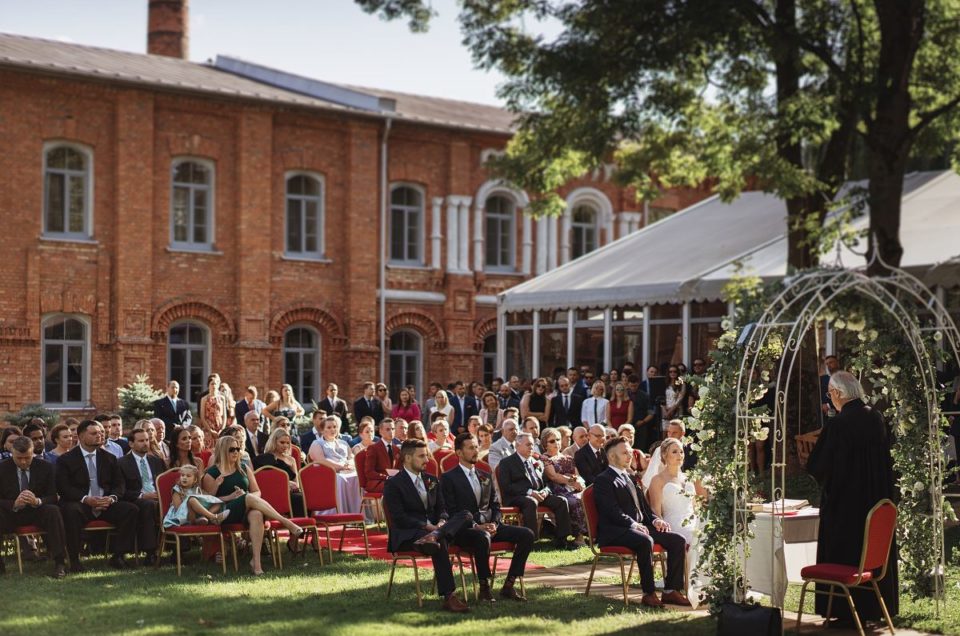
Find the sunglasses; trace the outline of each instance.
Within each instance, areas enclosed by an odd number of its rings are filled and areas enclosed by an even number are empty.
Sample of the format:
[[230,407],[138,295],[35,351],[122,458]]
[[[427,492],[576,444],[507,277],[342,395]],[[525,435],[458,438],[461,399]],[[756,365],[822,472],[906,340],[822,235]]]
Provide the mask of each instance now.
[[233,453],[238,453],[242,450],[238,447],[232,447],[228,449],[228,452]]

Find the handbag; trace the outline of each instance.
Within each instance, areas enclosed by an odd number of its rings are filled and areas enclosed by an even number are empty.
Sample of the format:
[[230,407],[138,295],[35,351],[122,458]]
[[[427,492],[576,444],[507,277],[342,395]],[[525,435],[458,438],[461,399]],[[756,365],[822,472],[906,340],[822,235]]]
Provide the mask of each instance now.
[[782,614],[779,608],[762,606],[754,603],[724,603],[719,614],[717,632],[718,636],[780,636],[782,632]]

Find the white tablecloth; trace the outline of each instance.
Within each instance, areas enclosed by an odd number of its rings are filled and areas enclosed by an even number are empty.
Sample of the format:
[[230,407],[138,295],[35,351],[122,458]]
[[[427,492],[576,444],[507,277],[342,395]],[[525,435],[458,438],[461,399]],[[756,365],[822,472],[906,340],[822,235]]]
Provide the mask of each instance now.
[[802,582],[800,571],[804,566],[814,564],[816,560],[817,537],[819,522],[819,508],[809,508],[798,511],[795,515],[772,515],[768,513],[756,513],[751,529],[753,536],[749,543],[750,553],[746,565],[746,576],[751,590],[771,597],[774,605],[782,608],[788,582]]

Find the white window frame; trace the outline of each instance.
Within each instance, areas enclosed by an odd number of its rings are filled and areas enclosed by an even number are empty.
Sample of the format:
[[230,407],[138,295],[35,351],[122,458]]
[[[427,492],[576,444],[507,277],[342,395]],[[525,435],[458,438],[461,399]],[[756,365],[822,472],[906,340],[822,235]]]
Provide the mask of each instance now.
[[[40,391],[41,401],[46,408],[59,409],[84,408],[89,405],[90,397],[90,384],[91,362],[90,355],[91,327],[92,323],[89,317],[83,315],[62,313],[53,313],[43,317],[41,321],[40,374]],[[82,368],[81,397],[80,401],[68,402],[50,402],[45,394],[46,386],[45,366],[46,348],[49,342],[46,338],[45,333],[46,328],[54,321],[75,319],[83,325],[84,333],[82,340],[53,340],[52,344],[58,344],[63,347],[73,344],[81,344],[83,361]],[[61,398],[65,397],[65,390],[66,374],[64,370],[61,385]]]
[[[300,361],[300,366],[298,370],[298,383],[290,383],[299,401],[303,401],[303,370],[302,357],[303,353],[312,353],[315,357],[313,372],[315,380],[312,387],[314,399],[318,402],[323,399],[321,392],[322,383],[320,375],[321,367],[322,340],[319,332],[310,325],[297,323],[289,326],[284,332],[281,343],[282,367],[282,376],[287,382],[287,352],[296,352]],[[286,342],[288,334],[295,329],[303,329],[311,333],[316,342],[313,349],[300,347],[288,348]]]
[[[215,163],[208,159],[189,156],[175,157],[171,162],[170,175],[169,234],[170,248],[179,251],[193,251],[210,252],[214,250],[216,222],[216,171]],[[177,187],[185,187],[189,189],[191,194],[189,203],[187,241],[176,241],[175,236],[175,222],[174,213],[175,197],[174,192]],[[204,189],[207,195],[208,220],[206,242],[200,243],[191,240],[193,233],[193,208],[194,204],[193,191]],[[195,163],[205,168],[210,176],[209,183],[205,185],[195,184],[178,184],[174,180],[174,175],[178,167],[184,163]]]
[[[284,174],[284,190],[283,234],[284,256],[291,258],[305,260],[326,260],[325,240],[326,236],[325,226],[326,212],[325,202],[326,196],[326,185],[324,175],[316,172],[300,170],[289,171]],[[293,251],[288,243],[289,203],[291,199],[299,201],[301,205],[301,232],[300,239],[302,244],[303,240],[302,234],[306,218],[303,214],[305,201],[314,200],[317,204],[318,215],[317,222],[317,250],[312,252],[304,250]],[[288,190],[290,181],[298,177],[304,177],[316,181],[319,186],[320,193],[318,197],[300,194],[291,195]]]
[[[570,231],[571,259],[574,260],[599,248],[600,240],[600,210],[592,204],[587,202],[579,202],[573,208],[570,215],[571,223]],[[588,209],[592,215],[592,222],[577,221],[576,217],[578,209]],[[593,242],[592,247],[587,245],[587,235],[588,231],[593,231]],[[578,256],[577,252],[579,247],[581,252]],[[578,230],[581,235],[578,237]]]
[[[41,233],[43,237],[62,239],[70,239],[89,240],[93,235],[94,152],[91,148],[77,143],[58,140],[43,143],[42,166],[42,188]],[[47,228],[47,207],[48,199],[47,176],[49,170],[69,177],[81,177],[84,181],[84,228],[82,232],[58,231],[52,231]],[[80,174],[69,169],[49,168],[47,164],[49,152],[61,147],[66,147],[83,155],[85,163],[84,169]],[[69,204],[69,197],[64,197],[65,206]],[[65,186],[69,192],[69,187],[65,182]],[[61,212],[66,213],[66,209]]]
[[[516,272],[517,216],[518,203],[514,197],[504,192],[494,192],[485,199],[483,207],[484,221],[484,270],[492,272]],[[498,235],[498,254],[502,246],[499,242],[502,238],[508,242],[508,263],[491,264],[488,259],[487,247],[486,243],[489,237],[488,228],[491,218],[498,219],[501,231]],[[509,203],[513,207],[510,213],[490,213],[489,208],[490,202],[494,199],[501,199]],[[509,222],[509,232],[507,238],[503,237],[503,226],[504,222]]]
[[[167,344],[166,348],[167,370],[166,378],[168,382],[173,379],[172,372],[172,352],[174,348],[187,351],[187,375],[182,380],[178,380],[181,386],[181,396],[188,401],[194,400],[190,390],[192,388],[189,384],[189,371],[190,357],[189,352],[199,349],[199,345],[193,345],[189,343],[173,346],[170,341],[170,334],[175,328],[186,326],[197,328],[204,332],[205,343],[203,347],[204,353],[202,375],[204,384],[200,387],[199,394],[206,390],[206,379],[210,374],[212,354],[212,333],[209,327],[201,321],[191,318],[174,321],[167,329]],[[199,409],[199,405],[191,402],[193,408]]]
[[[483,341],[484,347],[482,351],[482,362],[481,375],[485,385],[490,385],[486,382],[485,371],[487,364],[490,364],[492,371],[492,377],[497,377],[497,333],[492,333],[485,337]],[[493,351],[489,353],[486,349],[486,344],[492,339],[493,341]]]
[[[416,377],[414,383],[416,395],[421,395],[424,373],[423,375],[424,349],[424,336],[415,330],[410,328],[402,328],[396,330],[390,334],[387,341],[388,351],[388,370],[388,379],[392,378],[393,374],[392,361],[394,355],[403,355],[404,358],[411,357],[415,358]],[[415,339],[417,343],[417,347],[416,351],[410,350],[399,350],[393,349],[390,342],[394,336],[402,333],[412,335]],[[410,382],[404,382],[404,385],[412,383]],[[395,388],[398,392],[400,387]]]
[[[395,182],[390,185],[389,213],[389,232],[388,237],[390,253],[388,261],[390,265],[405,267],[423,267],[425,263],[425,230],[426,220],[425,213],[426,193],[424,188],[418,184],[407,182]],[[408,223],[410,216],[415,213],[419,218],[419,225],[416,237],[418,254],[417,258],[395,258],[393,251],[393,212],[395,208],[403,210],[405,223],[404,242],[404,251],[409,253],[408,244],[406,240]],[[417,207],[405,205],[395,205],[392,200],[394,192],[402,188],[407,188],[417,193],[420,198],[420,205]]]

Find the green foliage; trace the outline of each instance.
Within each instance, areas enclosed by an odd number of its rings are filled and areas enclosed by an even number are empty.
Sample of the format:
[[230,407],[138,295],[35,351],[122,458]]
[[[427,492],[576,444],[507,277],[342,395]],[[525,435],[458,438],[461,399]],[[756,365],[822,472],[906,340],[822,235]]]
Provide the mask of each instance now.
[[149,384],[149,379],[147,375],[143,374],[135,376],[135,381],[131,384],[117,389],[120,412],[125,428],[130,429],[139,419],[148,419],[154,416],[153,403],[164,395],[163,391],[158,390]]
[[44,408],[42,404],[28,404],[23,406],[19,412],[15,413],[8,413],[3,416],[3,419],[13,425],[21,428],[31,421],[30,420],[36,417],[43,419],[48,430],[59,421],[59,413]]

